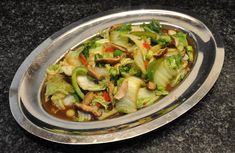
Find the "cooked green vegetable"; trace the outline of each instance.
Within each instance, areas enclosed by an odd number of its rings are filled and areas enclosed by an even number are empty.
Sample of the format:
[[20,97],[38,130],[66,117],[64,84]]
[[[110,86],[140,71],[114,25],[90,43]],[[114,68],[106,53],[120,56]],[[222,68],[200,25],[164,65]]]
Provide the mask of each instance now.
[[95,82],[88,78],[88,76],[84,75],[82,76],[77,76],[77,82],[79,85],[83,90],[94,91],[100,91],[105,89],[106,87],[105,82],[100,82],[100,84],[96,84]]
[[160,33],[161,29],[161,26],[159,21],[153,19],[149,24],[145,24],[145,23],[141,26],[143,27],[145,31],[153,33]]
[[74,93],[74,90],[72,86],[63,79],[63,76],[59,75],[54,75],[48,79],[46,83],[46,89],[45,96],[46,100],[49,96],[55,95],[53,94],[60,93],[66,95],[68,95],[70,93]]
[[193,62],[193,47],[191,46],[187,46],[186,48],[187,54],[189,57],[189,61],[192,62]]
[[82,111],[78,110],[77,111],[78,117],[74,117],[74,121],[82,122],[86,121],[90,121],[92,117],[89,113],[86,113]]
[[84,97],[84,94],[83,93],[80,89],[77,83],[77,78],[79,74],[79,76],[82,75],[82,76],[87,74],[87,70],[83,67],[77,67],[77,68],[73,70],[72,75],[72,80],[71,78],[72,84],[76,92],[81,99],[85,98]]
[[54,65],[49,65],[49,67],[47,69],[47,73],[51,75],[53,75],[58,74],[63,72],[63,71],[60,65],[56,64],[52,64]]
[[190,70],[190,66],[194,60],[194,48],[188,35],[182,31],[174,29],[167,29],[161,26],[159,21],[153,19],[152,21],[138,25],[126,24],[115,25],[102,31],[90,39],[70,50],[61,60],[54,64],[48,66],[47,70],[47,75],[44,86],[43,95],[45,100],[43,103],[44,108],[50,113],[61,118],[79,122],[108,119],[137,111],[153,104],[160,98],[164,97],[186,77]]
[[117,102],[116,104],[116,108],[118,112],[127,113],[131,113],[137,111],[136,101],[138,92],[140,87],[143,83],[144,82],[140,79],[135,77],[128,77],[127,80],[128,82],[128,86],[127,91],[124,97]]
[[139,67],[143,74],[146,74],[146,69],[144,63],[144,58],[140,51],[137,49],[134,51],[134,58],[135,64]]
[[148,89],[144,88],[140,88],[138,93],[137,102],[137,107],[138,109],[141,108],[148,106],[154,103],[154,102],[160,97],[158,96],[153,92],[155,91],[149,91]]
[[144,55],[147,53],[147,49],[143,47],[145,46],[143,46],[144,40],[143,39],[137,36],[129,34],[124,34],[121,36],[127,37],[134,42],[141,52],[143,56]]
[[115,57],[120,56],[124,53],[120,50],[115,50],[114,53],[113,57],[114,56]]

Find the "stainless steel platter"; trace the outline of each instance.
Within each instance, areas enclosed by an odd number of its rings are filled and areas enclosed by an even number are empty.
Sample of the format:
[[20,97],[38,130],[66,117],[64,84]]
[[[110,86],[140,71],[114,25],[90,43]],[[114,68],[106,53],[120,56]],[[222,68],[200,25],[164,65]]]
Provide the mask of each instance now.
[[[78,21],[57,32],[40,44],[24,61],[17,71],[11,85],[9,94],[10,108],[15,119],[21,127],[34,135],[50,141],[67,144],[93,144],[110,142],[122,140],[134,137],[148,132],[158,128],[170,122],[183,114],[199,102],[202,97],[206,95],[217,79],[222,68],[224,57],[224,50],[223,45],[216,34],[209,29],[206,25],[196,18],[182,13],[167,10],[149,9],[131,9],[133,10],[110,11],[104,15],[104,13]],[[140,23],[149,21],[153,18],[157,18],[163,25],[180,29],[188,33],[195,40],[196,54],[196,59],[193,67],[187,78],[167,96],[162,99],[153,105],[131,114],[125,115],[121,117],[102,121],[80,122],[80,123],[62,120],[54,117],[45,112],[41,105],[40,96],[40,92],[45,76],[45,72],[48,65],[55,62],[64,55],[67,50],[76,46],[94,35],[101,30],[116,24],[123,23]]]

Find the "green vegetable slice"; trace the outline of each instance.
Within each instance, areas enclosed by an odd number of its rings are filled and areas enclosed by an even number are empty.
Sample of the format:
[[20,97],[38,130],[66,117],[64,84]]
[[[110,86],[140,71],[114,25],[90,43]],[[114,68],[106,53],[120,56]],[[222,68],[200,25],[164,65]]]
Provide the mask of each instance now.
[[80,75],[86,75],[87,73],[87,69],[85,67],[81,66],[80,66],[76,68],[75,68],[72,73],[72,77],[71,81],[72,79],[72,84],[76,92],[81,99],[84,99],[84,95],[80,89],[77,83],[77,76]]
[[74,120],[75,121],[79,122],[90,121],[92,117],[91,116],[89,113],[86,113],[82,111],[78,110],[77,111],[78,117],[75,117]]
[[73,88],[70,84],[65,81],[61,75],[53,75],[50,79],[46,81],[46,90],[45,97],[47,101],[48,99],[48,97],[53,95],[57,93],[62,93],[60,94],[68,95],[70,93],[74,93],[74,89]]
[[193,62],[193,47],[191,46],[187,46],[186,48],[187,54],[189,57],[189,61],[192,62]]
[[143,74],[146,74],[146,69],[144,63],[144,58],[140,51],[137,49],[134,51],[134,60],[135,64],[139,67]]
[[137,95],[140,87],[143,82],[142,80],[136,77],[131,76],[131,77],[126,78],[128,82],[128,88],[125,96],[116,103],[116,108],[118,112],[127,113],[131,113],[137,111],[136,101],[137,99]]
[[145,88],[140,88],[138,93],[137,102],[137,108],[139,109],[150,105],[154,103],[159,97],[160,96],[155,96],[157,95],[153,92],[155,91],[150,91]]
[[143,39],[137,36],[130,34],[122,34],[122,36],[127,37],[133,41],[139,49],[141,52],[143,57],[144,55],[145,57],[146,52],[147,54],[147,50],[148,49],[144,48],[143,43],[144,43]]
[[65,106],[63,102],[63,101],[65,97],[65,95],[60,93],[58,93],[54,94],[51,98],[52,104],[58,108],[60,110],[65,110]]
[[53,75],[58,74],[63,72],[63,71],[60,65],[56,64],[51,64],[53,65],[49,65],[47,69],[47,73],[51,75]]
[[115,50],[113,54],[115,58],[116,57],[121,56],[123,53],[121,50]]
[[98,84],[95,83],[88,78],[88,76],[84,75],[79,75],[81,76],[77,76],[76,81],[76,83],[78,83],[80,87],[84,90],[93,91],[101,91],[106,89],[106,85],[105,82],[101,82]]
[[[168,62],[171,61],[173,57],[169,58],[171,59],[167,58],[161,58],[153,61],[149,64],[147,72],[147,76],[149,80],[155,82],[158,87],[162,87],[165,88],[170,82],[178,73],[178,72],[175,68],[176,63],[177,63],[176,61],[172,62]],[[172,64],[173,62],[173,66]],[[176,68],[178,68],[177,66]]]
[[140,27],[143,27],[145,31],[153,33],[160,33],[161,31],[161,27],[160,22],[154,19],[152,19],[152,20],[149,24],[145,24],[145,23]]
[[109,39],[110,37],[110,42],[111,42],[117,45],[122,46],[126,48],[130,47],[129,46],[128,39],[129,38],[125,37],[122,36],[123,32],[115,31],[114,30],[110,32],[110,35]]

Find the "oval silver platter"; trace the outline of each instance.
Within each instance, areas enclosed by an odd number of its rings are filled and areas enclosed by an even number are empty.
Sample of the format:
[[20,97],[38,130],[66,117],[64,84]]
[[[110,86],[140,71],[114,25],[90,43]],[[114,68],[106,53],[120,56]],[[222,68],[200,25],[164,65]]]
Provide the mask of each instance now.
[[[134,137],[148,132],[158,128],[172,121],[187,111],[200,101],[202,97],[206,95],[217,79],[222,68],[224,57],[224,51],[223,44],[215,33],[210,31],[206,25],[196,18],[182,13],[167,10],[147,9],[131,9],[133,10],[110,11],[103,16],[98,15],[87,18],[74,23],[57,32],[40,44],[26,59],[18,69],[12,82],[9,95],[10,107],[12,113],[15,119],[21,127],[34,135],[50,141],[67,144],[93,144],[104,143],[122,140]],[[149,21],[153,18],[158,19],[162,25],[182,30],[188,33],[194,39],[196,52],[194,65],[191,71],[181,84],[177,87],[167,96],[163,98],[151,106],[142,109],[134,113],[115,118],[102,121],[82,122],[73,122],[60,119],[54,117],[45,112],[41,105],[40,94],[42,84],[45,78],[46,69],[48,65],[54,63],[64,55],[68,49],[75,47],[96,34],[100,31],[115,24],[126,23],[140,23]]]

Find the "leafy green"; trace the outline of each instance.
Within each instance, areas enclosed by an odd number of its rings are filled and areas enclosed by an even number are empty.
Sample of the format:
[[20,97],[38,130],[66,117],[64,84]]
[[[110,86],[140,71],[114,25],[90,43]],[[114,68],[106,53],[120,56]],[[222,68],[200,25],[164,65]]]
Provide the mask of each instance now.
[[46,81],[46,91],[45,95],[46,99],[50,96],[51,96],[57,93],[61,93],[65,95],[68,95],[70,93],[74,93],[74,89],[73,88],[70,84],[65,81],[61,75],[53,75],[50,79]]
[[63,71],[60,65],[56,64],[51,64],[53,65],[49,65],[47,69],[47,73],[51,75],[53,75],[58,74],[63,72]]
[[141,53],[138,49],[134,51],[134,61],[135,63],[142,72],[144,74],[146,74],[146,69],[144,63],[144,55],[142,54]]
[[164,96],[169,94],[169,92],[165,90],[165,88],[160,86],[159,85],[155,91],[156,95],[159,96]]
[[147,76],[150,81],[152,81],[158,86],[166,87],[174,77],[178,74],[177,70],[176,70],[172,68],[171,67],[168,61],[168,58],[164,57],[165,58],[160,58],[152,61],[149,65],[147,71]]
[[142,31],[132,31],[134,32],[130,32],[130,34],[141,37],[149,37],[156,40],[159,39],[159,34],[154,33],[150,32]]
[[154,79],[154,75],[158,67],[162,61],[162,59],[157,59],[159,60],[154,60],[148,64],[147,72],[147,76],[148,80],[153,81]]
[[157,43],[163,46],[167,46],[171,41],[171,37],[167,35],[164,35],[160,36],[160,37],[157,41]]
[[140,77],[142,73],[140,69],[135,65],[132,65],[132,66],[129,71],[129,73],[132,77],[132,75],[139,77]]
[[160,22],[154,19],[152,19],[152,21],[148,24],[143,23],[141,26],[142,27],[143,27],[146,32],[159,33],[160,33],[161,29],[161,27]]
[[127,32],[131,31],[131,24],[124,24],[120,26],[116,28],[115,27],[115,31],[123,32]]
[[120,66],[120,73],[123,75],[127,75],[125,74],[129,73],[129,71],[131,67],[130,65],[124,65]]
[[110,32],[110,38],[109,36],[110,42],[111,42],[120,46],[122,46],[126,48],[130,47],[129,46],[129,42],[127,37],[123,37],[122,34],[126,33],[124,32],[122,32],[114,30]]
[[156,96],[154,92],[155,91],[150,91],[145,88],[140,88],[138,93],[137,102],[137,108],[139,109],[150,105],[154,103],[159,97],[160,96]]
[[72,80],[72,84],[76,92],[81,99],[85,98],[84,97],[84,95],[80,89],[77,83],[77,76],[80,75],[86,75],[87,73],[87,69],[85,67],[81,66],[78,67],[73,70],[71,80]]
[[88,58],[89,57],[89,53],[90,49],[93,49],[97,47],[97,45],[96,41],[101,39],[98,37],[96,37],[92,39],[85,42],[84,44],[84,48],[82,52],[85,57]]
[[179,55],[173,55],[168,57],[167,60],[168,64],[172,69],[176,69],[180,68],[180,67],[182,63],[182,59],[181,55],[177,54]]
[[82,50],[83,55],[87,58],[89,57],[89,51],[90,47],[89,46],[85,46],[83,52]]
[[83,90],[94,91],[98,91],[105,90],[106,86],[106,82],[104,82],[100,81],[99,84],[97,84],[89,79],[88,76],[84,75],[79,75],[81,76],[77,76],[76,81],[77,79],[77,82],[79,85]]
[[121,56],[123,53],[121,50],[115,50],[113,54],[115,58],[116,57]]
[[119,75],[120,74],[119,70],[119,66],[117,65],[113,66],[113,67],[108,64],[106,64],[105,67],[110,75],[110,76],[115,77]]
[[178,39],[179,43],[182,43],[184,45],[182,46],[187,46],[188,45],[187,36],[186,34],[180,31],[178,32],[173,36]]
[[136,77],[131,76],[131,77],[126,78],[128,82],[128,88],[126,93],[125,96],[116,103],[116,108],[118,112],[127,113],[131,113],[137,111],[136,101],[137,99],[137,95],[140,87],[143,82],[142,80]]
[[84,111],[77,110],[78,117],[76,117],[75,116],[74,121],[81,122],[86,121],[90,121],[92,118],[90,114],[88,113],[82,112]]
[[81,65],[81,61],[80,63],[78,56],[79,58],[80,53],[84,50],[84,46],[81,46],[76,49],[69,52],[65,57],[64,62],[65,62],[72,66],[79,66]]
[[154,54],[152,50],[149,50],[145,56],[146,61],[147,60],[150,60],[153,56]]
[[143,46],[144,40],[142,38],[135,35],[129,34],[124,34],[121,36],[127,37],[135,43],[138,48],[141,52],[142,56],[145,56],[146,52],[147,54],[147,49]]
[[65,97],[65,95],[61,93],[58,93],[54,94],[51,98],[52,104],[58,108],[58,109],[62,110],[66,109],[65,108],[63,101]]
[[102,96],[99,96],[97,97],[96,98],[92,100],[92,104],[95,105],[97,104],[95,103],[98,103],[105,108],[106,111],[108,108],[108,104],[110,104],[106,102]]
[[176,76],[174,80],[172,80],[171,86],[173,87],[177,85],[182,79],[183,81],[183,79],[186,75],[188,71],[186,70],[188,69],[184,69],[180,70],[180,71],[177,76]]
[[125,79],[123,78],[121,78],[117,80],[117,86],[120,87],[122,83]]
[[188,56],[189,56],[189,61],[191,61],[192,63],[193,59],[193,47],[189,45],[189,46],[186,47],[186,51]]

